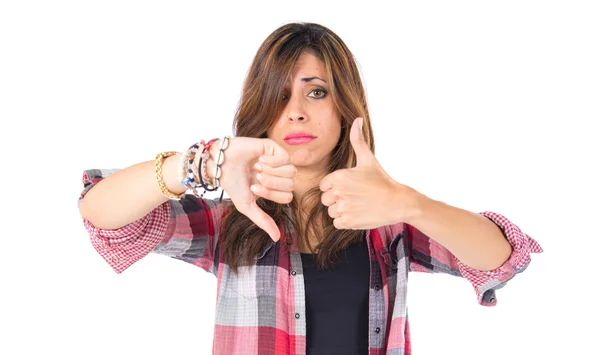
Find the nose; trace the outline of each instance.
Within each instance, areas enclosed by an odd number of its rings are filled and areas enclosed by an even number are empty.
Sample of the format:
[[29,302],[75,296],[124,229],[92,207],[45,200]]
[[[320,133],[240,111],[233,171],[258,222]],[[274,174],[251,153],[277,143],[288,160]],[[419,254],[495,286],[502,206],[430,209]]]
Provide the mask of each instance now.
[[299,121],[301,122],[305,120],[304,116],[300,115],[291,114],[293,115],[289,115],[289,121],[293,122],[295,121]]
[[301,95],[293,95],[289,100],[287,107],[286,114],[290,122],[298,121],[301,122],[306,121],[307,117],[306,113],[304,110],[303,103]]

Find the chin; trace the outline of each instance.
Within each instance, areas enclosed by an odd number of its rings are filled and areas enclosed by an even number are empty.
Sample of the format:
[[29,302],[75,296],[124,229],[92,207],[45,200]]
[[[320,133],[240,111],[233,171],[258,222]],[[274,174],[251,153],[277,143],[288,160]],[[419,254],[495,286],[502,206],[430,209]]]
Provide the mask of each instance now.
[[327,157],[323,157],[315,155],[314,153],[306,150],[299,150],[295,151],[289,151],[289,153],[292,157],[293,164],[297,167],[312,167],[321,166],[324,164]]

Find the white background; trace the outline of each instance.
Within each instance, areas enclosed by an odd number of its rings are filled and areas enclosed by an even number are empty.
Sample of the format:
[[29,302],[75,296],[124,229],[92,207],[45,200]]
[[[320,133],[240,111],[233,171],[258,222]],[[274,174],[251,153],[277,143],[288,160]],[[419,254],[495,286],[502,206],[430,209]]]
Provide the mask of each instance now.
[[240,4],[192,1],[5,1],[0,6],[0,105],[2,158],[0,179],[3,195],[1,259],[0,354],[207,354],[211,353],[216,278],[191,265],[159,255],[149,255],[118,276],[92,248],[76,208],[84,168],[120,168],[151,159],[159,151],[182,150],[195,141],[231,133],[231,124],[244,77],[257,48],[270,32],[289,21],[317,21],[339,34],[357,58],[366,85],[376,142],[376,157],[393,178],[434,198],[473,211],[491,210],[505,215],[542,245],[546,253],[534,254],[530,268],[499,291],[497,307],[480,307],[468,282],[445,275],[412,274],[409,285],[409,307],[414,354],[512,354],[549,353],[590,354],[597,350],[597,285],[599,166],[598,121],[600,117],[600,13],[595,1],[424,1],[382,6],[365,2],[256,2]]

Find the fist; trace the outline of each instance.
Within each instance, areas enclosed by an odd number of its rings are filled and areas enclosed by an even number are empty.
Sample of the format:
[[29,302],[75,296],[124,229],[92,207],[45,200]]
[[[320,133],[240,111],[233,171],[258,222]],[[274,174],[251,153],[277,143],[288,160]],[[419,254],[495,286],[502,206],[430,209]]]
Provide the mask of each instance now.
[[[275,242],[280,239],[279,229],[273,219],[268,215],[256,204],[256,200],[260,197],[282,204],[286,204],[292,201],[295,184],[296,168],[291,163],[291,158],[288,152],[271,139],[265,138],[233,137],[229,141],[229,145],[223,152],[221,168],[220,185],[231,199],[239,212],[245,215],[268,234]],[[210,179],[214,176],[221,140],[216,140],[210,150],[211,159],[207,162],[207,172]]]

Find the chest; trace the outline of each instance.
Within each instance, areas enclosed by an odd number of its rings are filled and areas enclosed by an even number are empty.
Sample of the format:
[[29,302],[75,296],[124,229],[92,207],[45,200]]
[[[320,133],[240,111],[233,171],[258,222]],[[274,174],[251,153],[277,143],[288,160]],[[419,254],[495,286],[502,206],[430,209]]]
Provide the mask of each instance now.
[[[281,341],[284,348],[295,348],[290,353],[300,354],[305,353],[307,328],[309,322],[307,305],[313,304],[310,298],[332,296],[328,299],[332,305],[342,295],[339,291],[341,286],[348,290],[355,287],[364,291],[363,295],[356,295],[355,303],[360,303],[361,298],[367,302],[369,345],[372,348],[384,347],[386,334],[390,330],[392,318],[402,319],[405,314],[408,266],[404,243],[401,238],[393,240],[375,230],[366,231],[366,257],[361,262],[345,265],[345,274],[361,273],[362,277],[351,278],[347,276],[343,285],[330,280],[318,283],[322,293],[314,292],[315,288],[311,286],[317,279],[308,274],[312,272],[310,265],[295,244],[287,245],[283,239],[275,243],[256,259],[256,264],[240,268],[239,274],[233,274],[226,265],[221,264],[218,273],[218,290],[215,319],[215,337],[229,337],[233,334],[221,332],[232,332],[249,337],[244,341],[259,344],[270,344],[271,340],[276,342]],[[277,329],[277,339],[259,339],[263,336],[270,337],[268,329]]]
[[[315,313],[320,312],[327,314],[346,314],[362,308],[367,304],[370,278],[370,261],[368,247],[365,238],[359,243],[355,244],[338,253],[334,261],[324,269],[319,268],[314,255],[307,253],[301,253],[300,258],[302,265],[302,274],[304,285],[305,300],[309,310]],[[348,313],[345,309],[353,311]]]

